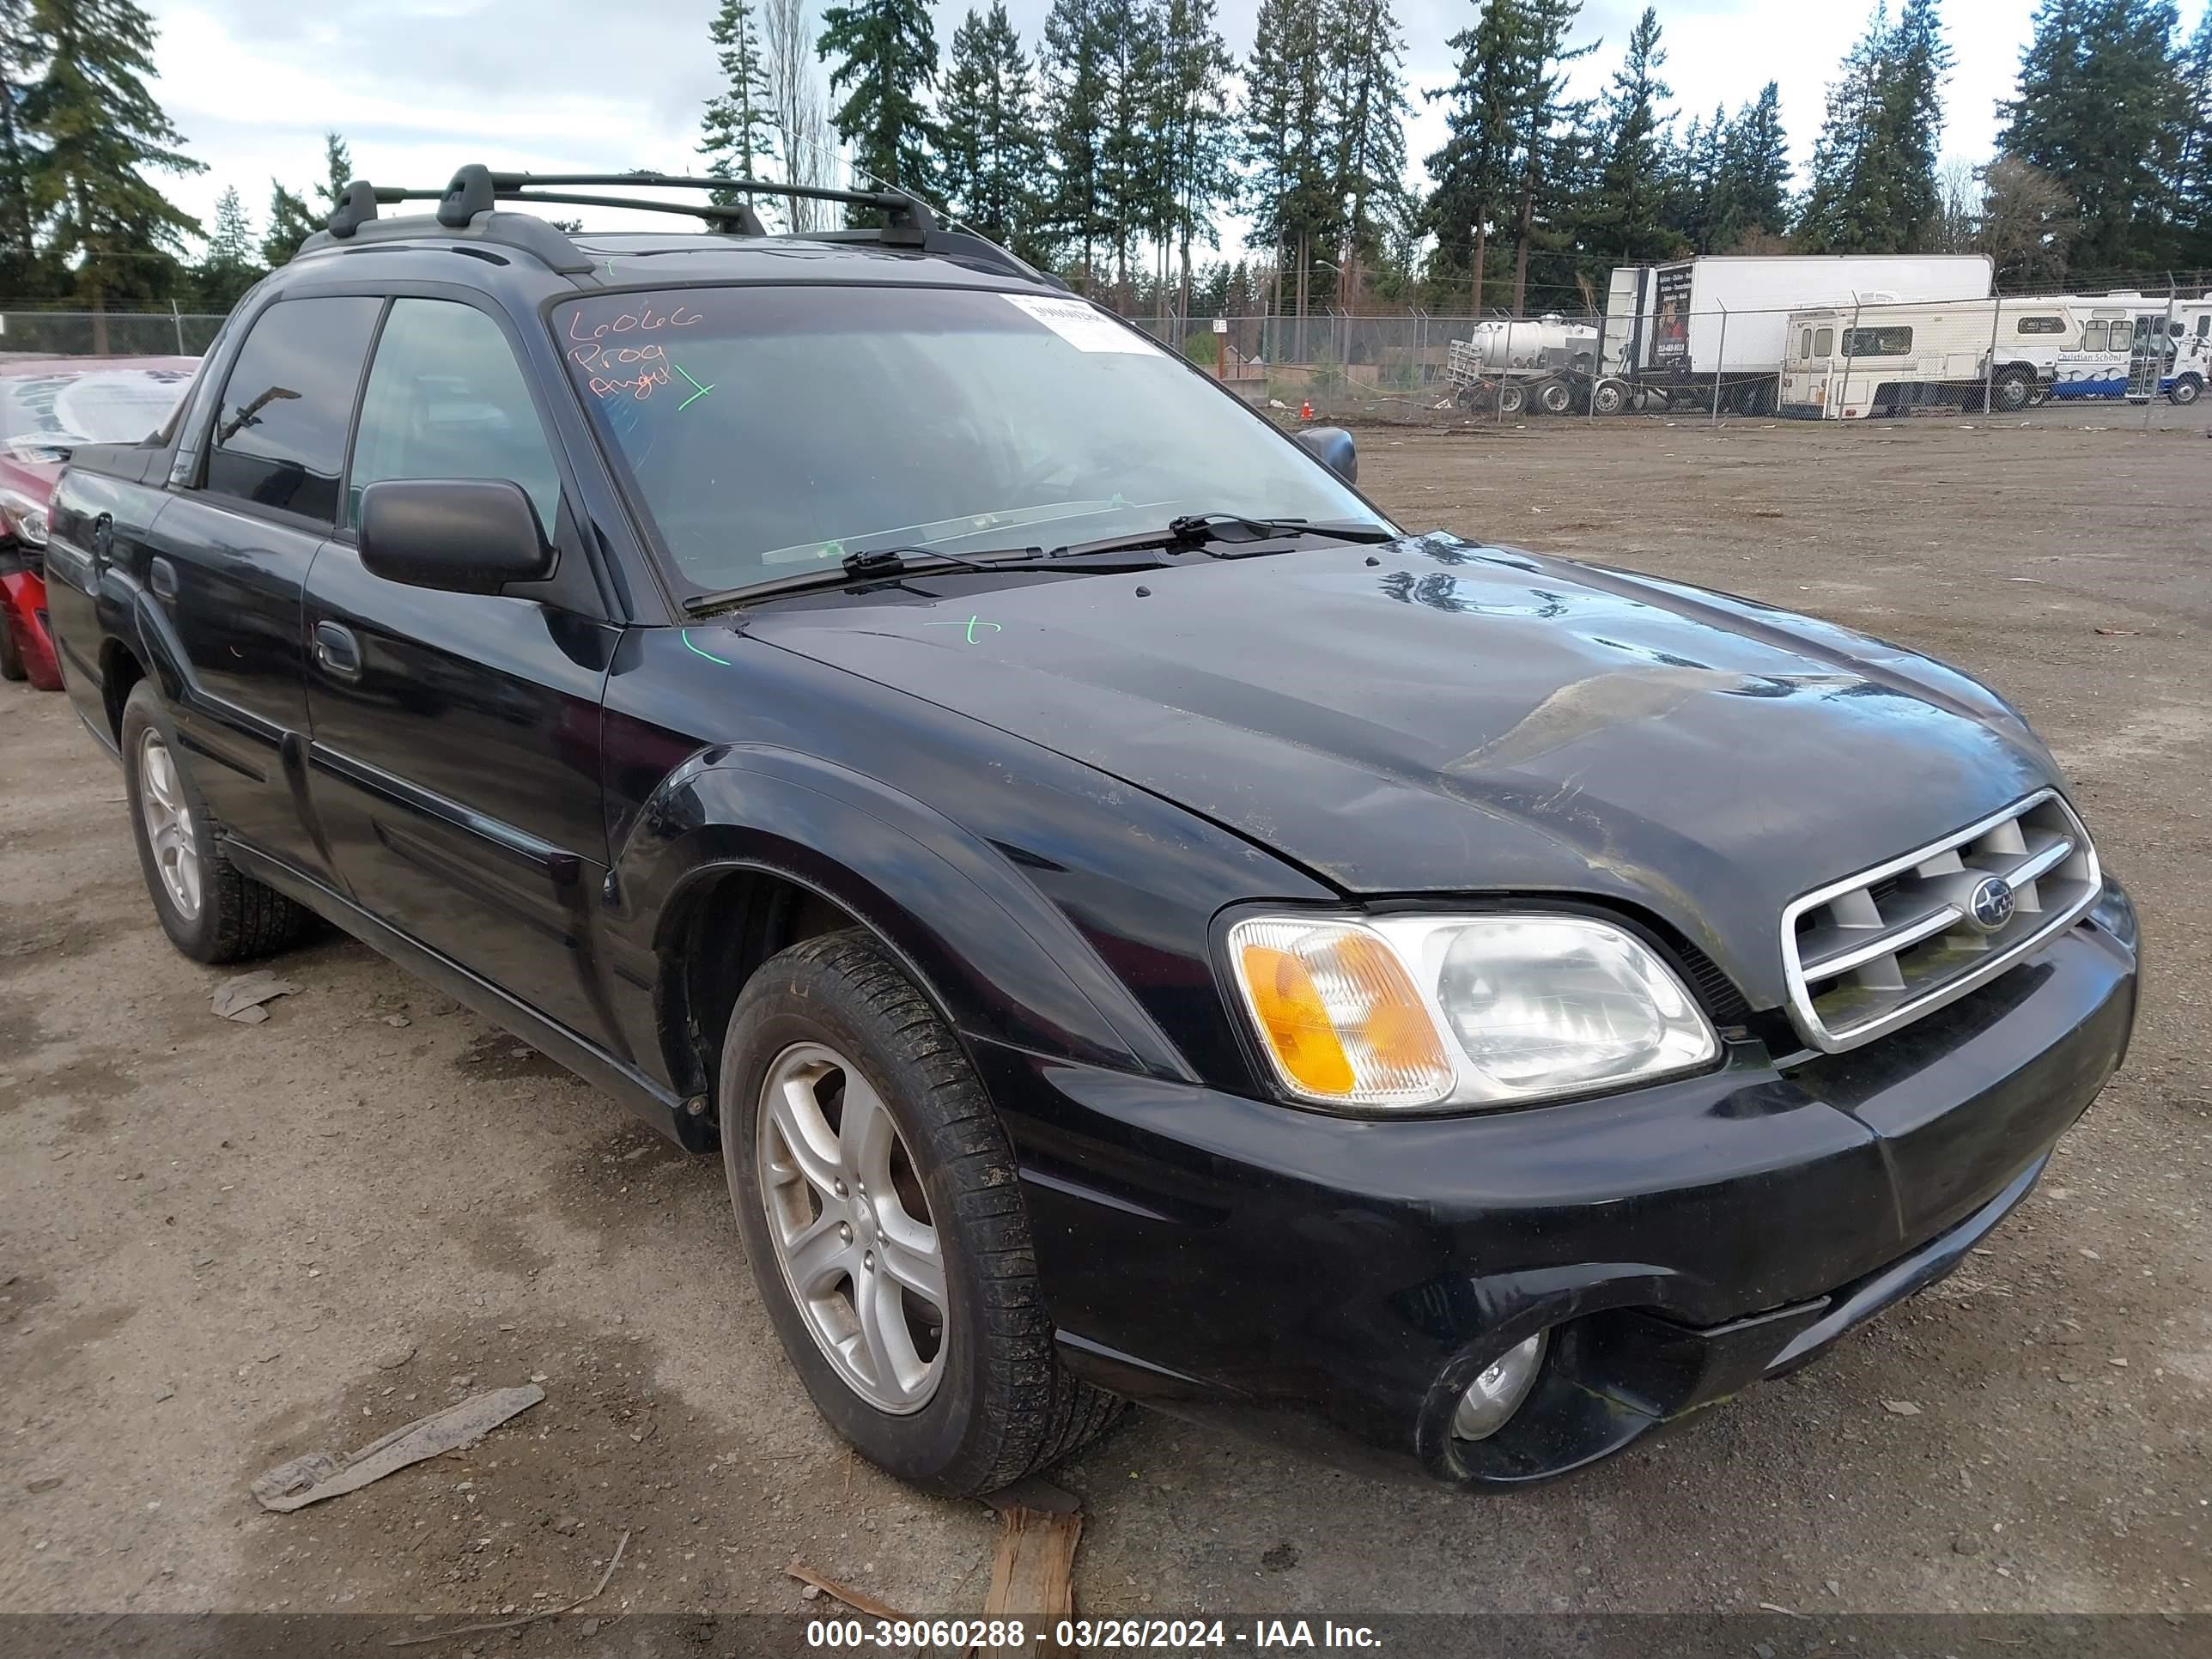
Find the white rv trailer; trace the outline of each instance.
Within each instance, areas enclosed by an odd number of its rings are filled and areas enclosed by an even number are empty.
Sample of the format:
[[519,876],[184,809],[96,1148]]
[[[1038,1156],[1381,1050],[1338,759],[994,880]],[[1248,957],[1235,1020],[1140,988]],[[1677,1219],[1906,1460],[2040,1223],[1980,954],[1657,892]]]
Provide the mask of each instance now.
[[1788,319],[1789,339],[1779,379],[1779,402],[1784,414],[1832,420],[1886,416],[1915,405],[1939,404],[1978,407],[1986,388],[2001,412],[2025,409],[2050,391],[2061,355],[2082,338],[2082,321],[2069,307],[2045,299],[1982,299],[1929,305],[1826,306],[1794,313]]
[[2154,311],[2106,302],[2106,297],[2081,302],[2024,297],[1921,306],[1884,305],[1818,307],[1791,315],[1787,358],[1778,381],[1784,413],[1834,420],[1881,416],[1917,406],[1948,405],[1978,410],[1988,396],[2000,412],[2014,412],[2053,398],[2126,396],[2141,402],[2160,390],[2178,403],[2192,403],[2212,379],[2212,303],[2188,302],[2168,317],[2165,301]]
[[1901,302],[1984,299],[1992,292],[1992,264],[1985,255],[1705,256],[1664,265],[1618,267],[1611,274],[1600,359],[1600,374],[1625,380],[1640,390],[1658,390],[1699,400],[1711,397],[1717,377],[1723,398],[1754,410],[1766,404],[1783,365],[1785,329],[1791,312],[1820,306],[1848,306],[1876,295]]

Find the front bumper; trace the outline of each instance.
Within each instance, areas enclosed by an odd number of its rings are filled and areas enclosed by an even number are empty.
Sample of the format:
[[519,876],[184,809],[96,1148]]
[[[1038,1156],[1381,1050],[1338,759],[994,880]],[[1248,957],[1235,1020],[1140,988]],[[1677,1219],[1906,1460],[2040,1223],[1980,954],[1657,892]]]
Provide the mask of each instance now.
[[[1218,1417],[1327,1448],[1362,1449],[1460,1484],[1510,1484],[1552,1477],[1614,1452],[1656,1426],[1808,1360],[1854,1325],[1946,1273],[2028,1192],[2057,1142],[2122,1060],[2138,999],[2136,927],[2124,893],[2112,884],[2094,915],[1972,996],[1860,1049],[1778,1066],[1758,1042],[1736,1043],[1717,1073],[1597,1099],[1452,1118],[1358,1121],[975,1043],[976,1058],[1016,1146],[1047,1299],[1068,1364],[1105,1387],[1187,1414]],[[1543,1377],[1521,1412],[1487,1441],[1456,1441],[1448,1427],[1460,1391],[1508,1347],[1545,1328],[1553,1334]]]

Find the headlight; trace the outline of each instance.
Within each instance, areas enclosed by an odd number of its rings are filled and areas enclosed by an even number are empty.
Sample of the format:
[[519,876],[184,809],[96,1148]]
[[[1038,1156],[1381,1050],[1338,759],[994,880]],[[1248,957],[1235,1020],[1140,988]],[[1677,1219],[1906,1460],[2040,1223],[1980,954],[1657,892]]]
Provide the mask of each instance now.
[[0,527],[30,546],[44,548],[48,541],[48,507],[13,489],[0,489]]
[[1717,1034],[1680,981],[1646,945],[1623,928],[1594,918],[1567,915],[1500,914],[1468,916],[1406,915],[1362,920],[1279,915],[1243,918],[1227,932],[1231,971],[1279,1081],[1297,1098],[1319,1104],[1370,1109],[1497,1106],[1668,1077],[1708,1065],[1720,1054]]

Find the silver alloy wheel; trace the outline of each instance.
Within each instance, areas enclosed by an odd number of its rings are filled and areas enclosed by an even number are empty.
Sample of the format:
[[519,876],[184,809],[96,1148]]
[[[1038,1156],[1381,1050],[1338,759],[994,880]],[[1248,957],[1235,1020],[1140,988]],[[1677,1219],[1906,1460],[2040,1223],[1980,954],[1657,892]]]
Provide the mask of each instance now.
[[846,1384],[870,1405],[890,1414],[911,1414],[927,1404],[940,1381],[949,1334],[950,1312],[943,1252],[908,1150],[880,1095],[851,1062],[825,1045],[805,1042],[784,1049],[768,1067],[757,1115],[757,1170],[771,1238],[787,1286],[821,1351]]
[[137,768],[142,817],[160,879],[179,917],[188,922],[198,920],[202,902],[201,872],[195,821],[180,775],[162,737],[150,727],[143,732],[138,743]]

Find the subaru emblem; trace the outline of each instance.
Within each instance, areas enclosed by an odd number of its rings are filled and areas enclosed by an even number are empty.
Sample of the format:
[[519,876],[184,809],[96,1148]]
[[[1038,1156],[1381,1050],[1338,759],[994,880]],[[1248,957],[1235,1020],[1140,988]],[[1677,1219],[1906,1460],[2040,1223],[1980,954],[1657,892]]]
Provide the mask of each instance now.
[[2013,888],[2001,877],[1989,876],[1978,882],[1969,894],[1966,907],[1966,919],[1973,928],[1984,934],[1996,933],[2012,918],[2016,903]]

